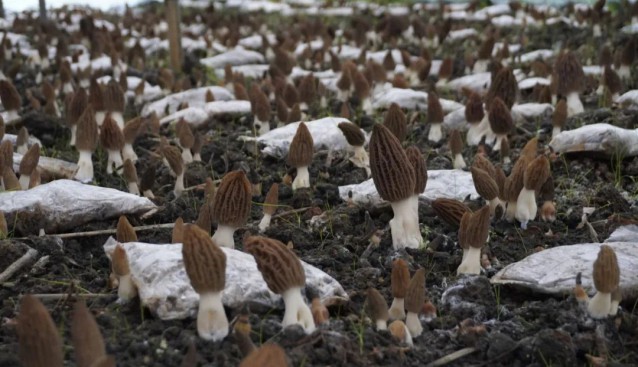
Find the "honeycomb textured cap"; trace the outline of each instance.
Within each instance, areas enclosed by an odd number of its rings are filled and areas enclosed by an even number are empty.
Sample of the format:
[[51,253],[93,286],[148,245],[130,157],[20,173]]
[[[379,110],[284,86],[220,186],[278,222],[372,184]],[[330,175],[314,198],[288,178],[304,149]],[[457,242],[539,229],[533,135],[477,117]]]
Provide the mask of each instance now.
[[543,201],[553,201],[555,197],[555,192],[554,181],[552,175],[550,174],[539,190],[539,198]]
[[184,119],[180,119],[176,125],[176,132],[178,136],[180,146],[186,149],[191,149],[194,144],[195,138],[192,130],[189,123]]
[[291,288],[296,287],[303,287],[305,284],[305,272],[299,259],[295,253],[280,241],[261,236],[249,236],[244,243],[244,250],[254,256],[257,266],[263,277],[269,289],[275,293],[281,294]]
[[349,122],[343,122],[338,124],[338,128],[341,130],[347,141],[350,145],[355,146],[363,146],[365,143],[365,136],[362,130],[358,126],[353,123]]
[[172,233],[172,238],[171,242],[174,243],[183,243],[184,233],[184,223],[183,219],[180,217],[175,221]]
[[248,179],[243,171],[233,171],[228,173],[223,177],[215,195],[212,211],[213,219],[219,223],[237,228],[243,226],[246,222],[250,214],[252,194],[251,185]]
[[24,145],[28,143],[29,135],[28,129],[24,126],[20,128],[16,141],[16,146],[19,146]]
[[507,67],[502,67],[495,75],[486,95],[486,103],[490,110],[494,99],[498,97],[502,100],[507,107],[508,110],[512,108],[518,97],[519,90],[518,87],[518,83],[511,68]]
[[499,97],[496,97],[492,100],[488,114],[489,121],[490,127],[495,134],[500,135],[505,135],[509,133],[513,127],[513,122],[511,114],[507,106]]
[[594,263],[593,270],[593,279],[596,290],[603,293],[611,293],[618,288],[620,280],[620,272],[616,255],[614,249],[607,245],[601,245],[597,258]]
[[290,166],[295,167],[309,166],[311,164],[314,152],[314,141],[305,123],[301,122],[299,125],[290,145],[290,146],[287,158],[287,162]]
[[124,276],[130,274],[130,267],[127,254],[124,248],[118,243],[112,254],[112,264],[113,272],[118,276]]
[[558,57],[555,66],[555,75],[557,78],[557,92],[562,95],[565,96],[573,92],[581,92],[585,86],[585,75],[581,64],[574,52],[568,51]]
[[289,365],[285,352],[279,345],[272,343],[267,343],[252,352],[240,363],[239,367],[261,367],[265,366],[272,367],[288,367]]
[[40,154],[40,146],[36,143],[30,147],[28,151],[24,154],[19,166],[19,171],[20,175],[30,175],[36,168],[39,162]]
[[377,289],[373,288],[368,288],[367,293],[367,307],[366,309],[369,316],[373,321],[380,320],[389,320],[389,311],[387,303],[385,299]]
[[277,209],[278,202],[279,188],[278,183],[273,183],[270,188],[265,198],[263,210],[264,214],[273,215]]
[[472,167],[471,170],[472,177],[477,193],[486,200],[492,200],[498,197],[499,192],[499,188],[496,182],[493,177],[489,175],[486,171],[476,167]]
[[120,112],[124,112],[125,102],[124,92],[120,86],[115,80],[111,79],[104,89],[103,93],[105,109],[108,111]]
[[79,299],[74,305],[71,323],[71,337],[74,348],[76,364],[80,367],[91,367],[102,358],[106,356],[105,344],[98,325],[93,315],[87,307],[83,299]]
[[551,173],[549,161],[546,156],[542,155],[531,161],[527,167],[524,174],[524,187],[529,190],[539,191]]
[[393,263],[391,275],[391,284],[392,296],[396,298],[405,298],[410,280],[410,277],[408,265],[406,261],[402,259],[395,259]]
[[460,247],[464,249],[469,249],[470,245],[468,239],[468,227],[469,229],[472,213],[468,211],[463,214],[459,224],[458,235],[458,242]]
[[534,137],[529,140],[523,148],[520,153],[520,156],[524,156],[531,161],[531,160],[535,159],[538,153],[538,137]]
[[406,149],[406,155],[409,161],[413,168],[415,176],[415,182],[413,194],[418,195],[424,192],[426,187],[428,177],[427,172],[427,163],[424,156],[416,146],[412,146]]
[[123,215],[119,217],[117,225],[116,236],[117,241],[121,243],[133,242],[137,242],[138,239],[135,230],[126,217]]
[[442,123],[444,119],[444,114],[443,109],[438,96],[433,90],[428,93],[428,102],[427,119],[428,123]]
[[223,290],[225,286],[226,262],[226,256],[222,249],[214,243],[209,234],[195,225],[186,225],[184,228],[184,234],[182,252],[186,272],[193,288],[197,293],[214,292],[219,292]]
[[107,115],[104,120],[103,124],[101,128],[100,138],[100,142],[104,148],[108,150],[112,150],[121,151],[124,146],[124,136],[120,128],[115,120],[109,115]]
[[371,174],[376,188],[382,198],[387,201],[394,202],[405,199],[413,194],[416,180],[413,168],[409,160],[398,139],[387,128],[380,124],[376,124],[373,128],[372,134],[369,145]]
[[161,152],[163,156],[169,164],[170,167],[176,175],[182,174],[184,170],[184,163],[179,148],[168,144],[166,144],[161,147]]
[[471,247],[478,248],[482,248],[486,242],[489,234],[490,222],[490,210],[489,205],[486,205],[472,214],[468,225],[465,230],[466,239]]
[[136,118],[129,120],[125,125],[123,129],[123,133],[125,142],[129,144],[133,144],[139,133],[142,127],[143,121],[141,117],[136,117]]
[[451,151],[452,155],[454,155],[461,154],[463,150],[463,140],[461,136],[461,134],[458,129],[454,129],[450,132],[449,137],[449,147]]
[[20,95],[15,87],[11,81],[7,79],[3,79],[5,80],[0,80],[0,99],[6,111],[19,110],[21,106],[22,101]]
[[311,74],[306,75],[308,76],[303,77],[300,83],[298,88],[300,101],[306,103],[310,105],[316,100],[317,96],[317,91],[315,77]]
[[130,159],[126,159],[124,162],[123,169],[123,176],[125,179],[127,183],[136,183],[138,182],[138,178],[137,173],[135,166]]
[[485,171],[491,176],[489,177],[495,177],[496,175],[496,169],[488,157],[483,154],[481,154],[477,153],[474,158],[474,160],[472,166]]
[[67,121],[69,125],[73,125],[77,124],[80,118],[87,107],[89,102],[89,99],[85,89],[81,88],[74,93],[67,111]]
[[458,228],[460,224],[461,219],[464,213],[471,211],[465,204],[459,201],[454,199],[442,198],[437,198],[432,202],[432,206],[437,216],[449,225],[454,228]]
[[251,99],[251,105],[254,109],[254,113],[260,121],[265,122],[269,122],[271,115],[271,107],[268,98],[264,92],[259,88],[257,88]]
[[521,156],[516,162],[513,167],[511,171],[510,175],[506,180],[504,184],[504,188],[505,200],[512,201],[516,201],[520,192],[524,187],[524,176],[527,166],[531,160],[526,156]]
[[25,295],[22,299],[20,305],[20,312],[17,318],[16,331],[19,343],[18,356],[23,367],[39,366],[62,367],[64,358],[62,341],[59,333],[48,311],[39,299],[31,295]]
[[407,119],[405,114],[397,103],[392,103],[389,108],[385,115],[383,125],[392,132],[397,139],[401,142],[406,139],[407,131]]
[[105,109],[104,93],[104,88],[94,77],[90,82],[89,93],[89,102],[93,107],[97,111],[104,111]]
[[419,268],[413,276],[408,286],[407,293],[405,299],[405,307],[408,312],[419,313],[425,301],[425,268]]

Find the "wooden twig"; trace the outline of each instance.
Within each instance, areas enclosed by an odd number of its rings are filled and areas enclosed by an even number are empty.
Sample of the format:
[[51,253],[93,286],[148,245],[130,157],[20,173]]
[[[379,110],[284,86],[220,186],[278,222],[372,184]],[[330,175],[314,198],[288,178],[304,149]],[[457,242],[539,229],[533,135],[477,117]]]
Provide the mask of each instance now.
[[282,212],[278,214],[273,215],[272,218],[273,219],[282,217],[293,214],[297,214],[302,213],[312,208],[310,207],[305,207],[303,208],[293,209],[288,211]]
[[[62,239],[70,238],[74,238],[89,237],[102,235],[115,234],[117,229],[106,229],[104,230],[100,230],[81,232],[58,234],[44,235],[47,236],[54,237],[58,237]],[[174,223],[167,223],[163,224],[157,224],[134,227],[135,232],[142,231],[160,229],[166,229],[174,227]],[[28,237],[21,238],[14,238],[17,240],[24,239],[28,239]]]
[[472,347],[467,347],[454,352],[436,360],[427,365],[426,367],[436,367],[443,366],[472,353],[479,349]]
[[[80,294],[58,293],[53,293],[49,294],[31,294],[31,296],[38,298],[43,301],[56,301],[60,300],[65,299],[72,296],[76,298],[83,298],[87,299],[92,298],[103,298],[116,297],[116,294],[102,294],[96,293]],[[19,296],[23,297],[24,295]]]
[[0,275],[0,284],[6,281],[18,271],[29,263],[33,262],[38,254],[37,250],[29,248],[27,252],[20,258],[5,269]]

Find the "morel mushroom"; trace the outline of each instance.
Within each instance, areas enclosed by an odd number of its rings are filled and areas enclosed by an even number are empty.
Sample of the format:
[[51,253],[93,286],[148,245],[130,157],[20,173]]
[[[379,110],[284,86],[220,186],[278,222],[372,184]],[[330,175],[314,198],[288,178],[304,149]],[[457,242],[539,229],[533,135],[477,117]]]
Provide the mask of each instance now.
[[367,312],[369,316],[375,324],[377,330],[387,330],[387,323],[390,317],[387,304],[385,300],[381,294],[377,289],[373,288],[368,288],[367,293],[367,297],[366,301],[367,307]]
[[585,75],[581,63],[573,52],[568,51],[557,58],[555,68],[555,76],[557,80],[557,92],[561,95],[565,96],[567,101],[567,116],[570,117],[576,114],[584,112],[584,107],[580,99],[579,94],[585,87]]
[[137,289],[132,280],[131,275],[130,267],[127,254],[123,247],[119,243],[115,248],[112,254],[112,266],[113,272],[118,278],[118,303],[125,303],[137,296]]
[[226,257],[224,252],[209,236],[206,232],[194,225],[187,225],[184,229],[184,234],[182,252],[186,272],[194,289],[200,295],[197,319],[197,328],[199,336],[207,340],[218,341],[224,339],[229,333],[229,323],[222,302],[222,293],[225,287]]
[[512,222],[514,220],[517,209],[517,203],[519,195],[524,186],[524,178],[526,169],[531,160],[527,155],[521,155],[514,165],[509,176],[505,181],[503,190],[504,200],[507,201],[507,205],[505,217],[508,222]]
[[195,138],[192,130],[188,122],[184,119],[180,119],[177,123],[175,129],[178,139],[178,145],[182,150],[181,155],[184,163],[187,164],[191,163],[193,161],[193,157],[191,151],[194,144]]
[[415,172],[408,158],[399,141],[387,128],[380,124],[376,124],[373,129],[372,135],[369,146],[370,150],[370,159],[372,178],[379,195],[385,200],[390,201],[393,209],[394,217],[390,222],[394,250],[405,247],[416,248],[421,244],[422,239],[418,222],[418,217],[414,212],[413,195],[416,182]]
[[185,167],[183,159],[180,152],[178,148],[167,144],[166,143],[161,150],[165,160],[168,164],[171,169],[176,175],[176,179],[173,192],[176,197],[179,197],[184,190],[184,179]]
[[85,304],[84,300],[77,300],[74,306],[71,324],[71,336],[75,353],[75,359],[78,367],[91,367],[96,366],[96,363],[107,356],[104,341],[98,325],[94,317]]
[[552,127],[553,125],[552,134],[552,138],[554,138],[560,133],[566,122],[568,113],[567,110],[567,104],[565,99],[560,99],[556,105],[553,113],[552,120]]
[[81,88],[73,94],[69,104],[67,107],[66,115],[67,123],[71,129],[71,139],[69,144],[72,146],[75,146],[77,139],[77,128],[80,118],[88,105],[88,96],[85,89]]
[[135,242],[138,240],[134,227],[130,223],[125,215],[121,215],[118,220],[116,232],[116,238],[119,243]]
[[127,122],[122,131],[124,138],[124,145],[122,151],[122,157],[125,162],[129,158],[133,164],[137,161],[138,157],[133,148],[133,145],[141,129],[143,120],[139,116]]
[[490,210],[488,204],[474,213],[467,213],[463,215],[459,229],[459,235],[458,237],[459,245],[463,248],[464,254],[461,264],[457,269],[457,274],[480,274],[481,264],[481,250],[488,238],[490,223]]
[[101,145],[108,151],[107,169],[107,173],[112,174],[115,168],[118,174],[121,174],[123,163],[121,152],[124,146],[124,137],[121,129],[116,121],[108,114],[107,114],[101,127],[100,139]]
[[462,216],[467,212],[472,212],[464,203],[454,199],[442,198],[437,198],[431,204],[433,209],[437,216],[450,226],[455,229],[459,227],[461,220]]
[[492,101],[488,113],[488,117],[491,130],[496,136],[496,141],[493,147],[493,151],[499,151],[501,148],[501,144],[503,140],[507,139],[507,135],[513,127],[513,122],[511,114],[507,106],[499,97],[495,97]]
[[23,190],[29,189],[29,185],[32,173],[37,170],[37,168],[40,156],[40,148],[39,144],[34,144],[27,152],[23,157],[20,163],[19,168],[20,177],[19,179],[20,185]]
[[28,150],[28,146],[29,134],[28,129],[24,126],[19,130],[18,135],[16,141],[16,149],[17,153],[21,154],[25,154]]
[[467,166],[462,154],[463,146],[463,141],[460,132],[455,129],[450,132],[449,138],[449,146],[453,160],[453,169],[462,169]]
[[20,95],[15,87],[11,81],[7,79],[2,79],[4,80],[0,80],[0,99],[6,113],[4,117],[6,123],[9,124],[19,119],[20,119],[19,111],[22,103]]
[[620,272],[616,255],[612,247],[606,245],[602,245],[593,266],[593,275],[594,285],[597,292],[590,300],[588,306],[588,311],[591,317],[598,319],[607,317],[611,313],[612,299],[612,294],[619,286],[620,276]]
[[502,204],[498,196],[499,192],[499,188],[493,176],[484,170],[474,166],[471,169],[472,177],[476,191],[481,197],[487,201],[490,208],[490,213],[493,217],[496,207]]
[[407,119],[405,114],[398,104],[392,103],[388,109],[385,115],[384,119],[383,124],[387,129],[391,131],[396,138],[401,142],[405,140],[407,133]]
[[478,145],[483,135],[485,135],[485,130],[488,126],[484,123],[482,121],[485,115],[482,101],[480,95],[476,93],[471,93],[465,105],[465,117],[469,126],[466,138],[468,145]]
[[17,318],[16,329],[19,344],[18,353],[18,357],[23,367],[39,367],[43,366],[58,367],[62,367],[64,358],[62,341],[59,333],[48,311],[41,301],[32,295],[26,295],[21,299],[20,306],[20,312]]
[[421,335],[423,328],[419,319],[418,315],[421,310],[423,305],[425,302],[425,268],[419,268],[410,281],[406,294],[405,307],[407,311],[406,325],[412,337],[417,337]]
[[290,145],[287,159],[287,163],[291,166],[296,168],[296,176],[292,184],[292,189],[295,190],[302,188],[309,188],[310,186],[308,166],[312,163],[313,152],[314,153],[313,139],[305,123],[301,122],[299,125]]
[[279,345],[272,343],[267,343],[252,352],[240,363],[239,367],[260,367],[264,366],[273,367],[288,367],[289,365],[285,352]]
[[251,95],[251,105],[254,112],[254,119],[253,126],[257,134],[258,135],[262,135],[270,131],[271,106],[267,96],[260,88],[256,88],[255,92]]
[[226,174],[223,178],[215,195],[212,211],[213,218],[218,224],[216,231],[212,238],[214,242],[223,247],[235,248],[233,236],[237,229],[245,224],[250,214],[252,196],[250,183],[243,171],[234,171]]
[[394,319],[405,319],[405,298],[410,280],[410,276],[407,262],[402,259],[397,259],[393,261],[391,277],[391,287],[393,299],[389,312],[390,317]]
[[515,217],[521,224],[521,229],[526,229],[528,221],[535,219],[537,212],[537,207],[535,193],[540,190],[542,186],[551,174],[549,161],[543,154],[532,161],[527,167],[524,174],[524,187],[520,192],[517,200]]
[[427,118],[430,128],[428,135],[428,140],[434,142],[439,142],[442,138],[443,135],[442,130],[442,126],[444,118],[444,113],[438,95],[433,91],[428,92],[428,103]]
[[357,167],[364,168],[368,176],[370,175],[370,169],[369,156],[364,148],[365,140],[365,136],[362,130],[355,124],[348,122],[343,122],[338,124],[339,129],[341,130],[347,141],[353,150],[353,157],[349,160]]
[[270,225],[271,219],[277,208],[278,200],[279,188],[277,183],[273,183],[270,188],[265,198],[263,209],[263,216],[258,226],[260,232],[264,232]]
[[123,170],[123,175],[128,187],[128,191],[132,194],[136,195],[140,195],[140,192],[138,184],[138,179],[137,172],[135,166],[130,159],[126,159],[124,163]]
[[285,305],[285,311],[282,323],[283,328],[291,325],[300,324],[307,334],[313,333],[315,325],[310,308],[306,305],[300,291],[305,285],[305,273],[299,258],[287,247],[282,242],[264,237],[252,236],[247,238],[244,244],[244,250],[254,256],[257,266],[269,288],[272,292],[282,295]]
[[539,197],[543,202],[540,216],[542,221],[554,222],[556,219],[556,210],[554,200],[554,182],[553,178],[550,174],[549,176],[541,188],[539,192]]
[[96,150],[98,142],[98,127],[95,118],[95,112],[90,104],[84,111],[78,120],[77,125],[77,135],[76,148],[79,152],[78,169],[74,177],[78,181],[85,183],[92,181],[94,176],[94,169],[92,159],[92,153]]
[[411,346],[413,343],[412,337],[409,330],[406,325],[402,320],[395,320],[390,324],[388,329],[395,339],[400,342],[404,343]]

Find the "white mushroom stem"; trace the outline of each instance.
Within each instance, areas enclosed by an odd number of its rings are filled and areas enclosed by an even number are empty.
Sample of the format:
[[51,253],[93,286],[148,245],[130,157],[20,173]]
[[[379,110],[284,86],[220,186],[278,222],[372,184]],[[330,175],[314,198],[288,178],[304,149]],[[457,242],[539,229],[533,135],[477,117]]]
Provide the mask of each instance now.
[[271,220],[272,216],[270,214],[264,213],[262,218],[258,226],[260,232],[264,232],[270,225]]
[[431,123],[428,135],[428,140],[434,142],[439,142],[442,138],[442,123]]
[[7,110],[3,116],[5,123],[9,124],[12,122],[20,119],[20,116],[17,110]]
[[395,297],[392,302],[391,306],[389,310],[389,314],[391,319],[399,320],[403,320],[406,316],[405,312],[404,299],[405,298],[399,298]]
[[95,114],[95,119],[98,126],[99,127],[101,127],[104,121],[106,114],[106,112],[104,111],[96,111]]
[[23,190],[27,190],[29,187],[30,177],[31,177],[29,173],[29,175],[23,174],[25,175],[20,175],[19,182],[22,189]]
[[370,168],[369,161],[369,157],[363,146],[352,146],[354,154],[349,160],[357,167],[365,169],[368,177],[369,177],[371,173]]
[[535,196],[535,191],[523,188],[520,193],[517,200],[516,208],[515,217],[521,224],[521,229],[526,229],[528,221],[532,220],[536,217],[537,211],[537,206]]
[[554,126],[552,130],[552,139],[556,137],[561,131],[561,127],[557,126]]
[[213,241],[218,245],[222,247],[234,248],[235,245],[233,237],[236,228],[231,226],[219,223],[216,231],[212,237]]
[[484,59],[479,59],[478,61],[477,59],[474,65],[473,73],[483,73],[487,71],[490,60]]
[[350,90],[344,90],[338,89],[338,92],[337,97],[339,101],[344,102],[344,103],[348,101],[350,97]]
[[71,133],[70,146],[75,146],[77,134],[77,125],[75,124],[71,126]]
[[197,153],[193,154],[193,161],[199,162],[202,161],[201,156],[201,154],[200,153]]
[[150,199],[154,199],[155,197],[151,189],[148,189],[143,192],[143,196]]
[[139,187],[137,183],[138,182],[128,182],[128,191],[132,194],[137,195],[139,196],[140,194]]
[[494,151],[500,151],[502,145],[502,141],[506,139],[507,135],[502,135],[498,134],[500,135],[496,135],[496,141],[492,149]]
[[118,283],[119,281],[118,290],[118,302],[125,303],[136,297],[137,293],[137,289],[134,284],[131,278],[131,274],[126,274],[128,275],[123,275],[119,276]]
[[176,178],[174,189],[174,193],[176,197],[179,197],[184,190],[184,172],[182,171]]
[[374,111],[372,103],[370,97],[365,97],[361,102],[361,107],[363,112],[367,115],[372,115]]
[[598,291],[589,301],[588,307],[588,311],[591,317],[597,319],[604,318],[608,316],[611,308],[611,293],[605,293]]
[[570,117],[577,114],[584,112],[584,107],[579,97],[579,96],[578,92],[572,92],[568,93],[566,98],[567,106],[567,116]]
[[618,300],[614,300],[612,299],[610,303],[610,307],[609,314],[611,316],[616,316],[618,311],[620,301]]
[[23,143],[25,144],[18,145],[16,149],[17,153],[24,155],[25,154],[28,152],[28,148],[27,143]]
[[193,157],[190,149],[186,148],[182,148],[182,154],[181,152],[182,159],[185,164],[188,164],[192,162],[193,161]]
[[107,152],[108,152],[107,171],[108,174],[112,174],[114,170],[115,169],[116,169],[118,174],[121,173],[123,164],[122,156],[119,150],[114,150],[108,149]]
[[301,287],[293,287],[283,292],[282,296],[285,304],[285,311],[282,323],[283,328],[297,324],[301,325],[305,332],[308,334],[312,333],[315,329],[315,323],[310,309],[304,301],[301,294]]
[[517,201],[508,201],[508,202],[505,214],[505,219],[509,222],[510,222],[514,221],[517,208]]
[[376,322],[376,329],[379,330],[387,330],[387,320],[379,319],[377,319]]
[[466,254],[457,270],[457,275],[464,274],[473,274],[477,275],[480,274],[481,267],[480,263],[481,257],[481,248],[470,246],[467,250],[463,250]]
[[73,86],[71,82],[68,82],[63,84],[63,93],[65,94],[69,94],[74,92]]
[[200,294],[197,318],[197,328],[199,336],[205,340],[216,341],[222,340],[228,335],[229,329],[229,324],[222,302],[222,292],[204,292]]
[[255,129],[257,133],[257,135],[261,136],[270,131],[270,126],[268,121],[262,121],[255,117],[254,124]]
[[123,160],[130,159],[133,164],[137,161],[138,157],[130,143],[125,143],[125,144],[122,150],[122,156]]
[[112,111],[111,112],[111,117],[117,124],[121,131],[122,130],[124,129],[124,120],[122,112]]
[[456,169],[461,169],[466,168],[466,163],[461,153],[459,153],[454,156],[453,164],[453,168]]
[[74,177],[77,180],[83,183],[87,183],[92,181],[94,176],[94,172],[92,160],[92,151],[80,150],[79,152],[78,169]]
[[416,337],[420,336],[423,331],[423,328],[417,313],[407,311],[407,315],[406,320],[406,325],[409,331],[409,335],[413,336],[411,337]]
[[436,83],[436,88],[441,88],[446,87],[448,83],[448,79],[446,78],[442,78],[444,79],[439,79]]
[[628,79],[632,76],[631,75],[630,65],[628,65],[622,64],[616,71],[619,77],[624,80]]
[[292,184],[292,190],[296,190],[300,188],[308,188],[310,187],[309,180],[309,175],[308,166],[301,166],[297,168],[296,176]]
[[[390,224],[393,246],[395,250],[406,247],[409,248],[418,248],[422,241],[418,220],[418,211],[415,211],[415,206],[418,210],[418,198],[417,194],[410,197],[391,203],[394,215],[393,219],[388,223]],[[417,201],[416,206],[414,202],[415,198]]]

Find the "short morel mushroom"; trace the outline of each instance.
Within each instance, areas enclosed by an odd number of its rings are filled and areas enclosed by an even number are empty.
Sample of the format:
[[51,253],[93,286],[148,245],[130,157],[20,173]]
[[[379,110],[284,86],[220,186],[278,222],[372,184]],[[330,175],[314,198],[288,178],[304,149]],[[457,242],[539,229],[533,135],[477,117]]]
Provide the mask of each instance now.
[[560,133],[566,122],[568,113],[567,112],[567,104],[565,99],[560,99],[557,103],[554,110],[552,118],[552,127],[553,125],[552,134],[552,138],[556,137]]
[[313,139],[305,123],[301,122],[298,127],[296,133],[291,142],[287,158],[287,163],[291,166],[296,168],[296,176],[292,184],[292,189],[295,190],[302,188],[310,188],[310,181],[308,168],[312,161],[314,150]]
[[119,244],[117,244],[111,256],[113,273],[118,277],[118,303],[125,303],[131,300],[137,296],[137,289],[131,278],[130,266],[127,254],[124,248]]
[[524,174],[524,186],[518,196],[517,200],[515,217],[521,224],[521,228],[526,229],[528,221],[535,219],[537,212],[537,207],[535,193],[539,191],[545,182],[551,174],[549,161],[543,154],[533,160],[527,167]]
[[481,123],[485,115],[482,99],[478,93],[471,93],[465,105],[465,118],[469,126],[466,139],[468,145],[478,145],[482,137],[485,133],[484,131],[487,125]]
[[501,205],[501,202],[498,196],[499,194],[499,188],[493,176],[492,176],[486,171],[475,166],[471,168],[472,177],[476,191],[482,198],[486,200],[490,208],[490,213],[493,217],[497,206]]
[[20,119],[19,111],[21,107],[22,102],[21,97],[17,90],[11,81],[7,79],[2,79],[4,80],[0,80],[0,99],[6,113],[4,116],[5,121],[8,125]]
[[496,136],[496,141],[493,147],[493,151],[499,151],[501,148],[501,144],[503,140],[507,139],[507,135],[513,127],[513,120],[510,111],[506,105],[499,97],[495,97],[492,101],[488,113],[488,117],[491,130]]
[[279,187],[278,183],[273,183],[270,188],[266,195],[265,200],[263,206],[263,216],[258,226],[260,232],[264,232],[270,225],[271,219],[277,208],[279,191]]
[[165,160],[168,164],[172,172],[176,175],[176,179],[173,192],[176,197],[179,197],[184,190],[184,183],[185,165],[183,159],[179,150],[179,148],[166,144],[161,150]]
[[301,290],[305,285],[306,278],[301,262],[294,252],[281,242],[273,239],[259,236],[252,236],[245,239],[244,250],[254,256],[257,266],[270,290],[282,296],[285,304],[285,311],[282,323],[282,327],[298,324],[302,326],[306,333],[312,333],[316,327],[310,309],[301,295]]
[[431,204],[434,211],[437,216],[451,227],[457,230],[460,224],[463,215],[467,212],[471,212],[470,208],[462,202],[455,199],[441,198],[437,198]]
[[175,129],[178,139],[178,144],[182,151],[181,154],[184,163],[188,164],[192,162],[193,158],[191,150],[194,144],[195,138],[192,130],[189,123],[184,119],[180,119],[177,123]]
[[554,181],[552,176],[550,175],[542,186],[539,192],[539,197],[543,202],[540,215],[542,221],[553,222],[556,220],[556,210],[554,200],[555,192]]
[[393,263],[391,275],[391,288],[393,299],[391,306],[389,310],[389,314],[392,319],[404,319],[406,315],[405,312],[405,298],[410,280],[410,276],[407,262],[402,259],[395,259]]
[[378,290],[374,288],[368,288],[366,301],[367,307],[366,309],[369,316],[375,324],[377,330],[387,330],[387,323],[390,317],[386,301]]
[[427,118],[430,128],[428,135],[428,140],[434,142],[438,142],[442,139],[443,135],[442,130],[442,126],[444,119],[444,112],[439,99],[438,95],[433,90],[428,93],[428,103]]
[[252,196],[250,183],[243,171],[233,171],[228,173],[223,177],[215,196],[212,208],[212,214],[213,218],[217,223],[217,229],[212,238],[214,242],[223,247],[235,248],[235,243],[233,237],[235,231],[245,224],[250,214]]
[[40,148],[39,144],[34,144],[23,156],[19,166],[19,170],[20,176],[19,180],[21,188],[25,190],[29,189],[29,185],[31,180],[32,173],[36,172],[39,161],[40,155]]
[[348,122],[343,122],[338,124],[339,129],[341,130],[347,141],[353,150],[353,157],[349,160],[356,166],[365,169],[368,176],[370,175],[370,168],[369,157],[364,147],[365,141],[365,136],[362,130],[355,124]]
[[138,184],[138,180],[137,171],[134,165],[130,159],[125,159],[123,167],[123,177],[127,183],[128,191],[132,194],[136,195],[140,195],[140,192]]
[[73,94],[69,104],[67,107],[66,114],[67,125],[71,128],[71,139],[69,144],[73,147],[76,143],[77,137],[77,128],[79,120],[88,105],[88,96],[84,88],[80,88]]
[[121,129],[116,121],[108,114],[107,114],[101,127],[100,140],[102,146],[108,152],[107,169],[107,174],[112,174],[116,170],[118,174],[121,174],[123,163],[121,152],[124,146],[124,137]]
[[406,325],[410,333],[413,338],[420,336],[423,330],[421,323],[418,316],[422,309],[422,307],[425,302],[425,269],[420,267],[411,279],[407,290],[405,302],[405,307],[407,311]]
[[598,319],[607,317],[611,313],[612,301],[612,294],[619,287],[620,275],[620,271],[615,251],[609,245],[601,245],[600,250],[593,266],[593,275],[594,285],[597,292],[589,301],[588,307],[588,311],[591,317]]
[[449,139],[449,146],[451,153],[453,161],[453,169],[462,169],[467,166],[462,154],[463,148],[463,141],[460,132],[455,129],[450,132]]
[[229,325],[222,301],[222,294],[225,286],[226,274],[226,256],[224,252],[209,236],[206,232],[195,225],[187,225],[184,229],[184,234],[182,252],[185,269],[193,288],[199,295],[199,304],[197,318],[197,330],[200,337],[207,340],[218,341],[223,339],[228,335]]
[[490,210],[488,205],[486,205],[474,213],[467,213],[463,215],[459,229],[458,241],[463,250],[464,255],[461,263],[457,270],[457,274],[480,274],[481,264],[481,250],[488,238],[490,223]]
[[130,159],[134,163],[137,161],[138,157],[133,148],[133,145],[142,127],[143,120],[139,117],[137,117],[127,122],[122,131],[124,138],[124,145],[122,151],[122,156],[124,161]]
[[97,148],[99,136],[98,135],[98,127],[95,118],[95,112],[91,106],[89,105],[84,111],[78,120],[77,125],[77,135],[76,148],[79,152],[78,169],[74,177],[78,181],[85,183],[92,182],[94,175],[94,169],[92,159],[92,154]]
[[557,58],[555,68],[555,76],[557,79],[557,93],[566,97],[567,105],[567,116],[570,117],[576,114],[584,112],[584,107],[580,99],[579,94],[585,88],[585,75],[581,63],[573,52],[568,51]]

